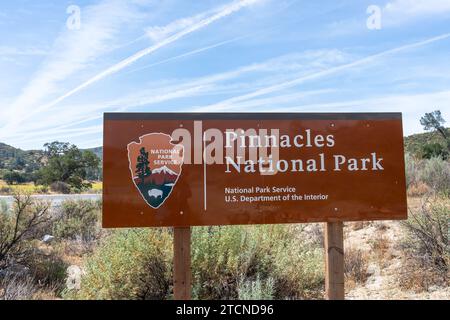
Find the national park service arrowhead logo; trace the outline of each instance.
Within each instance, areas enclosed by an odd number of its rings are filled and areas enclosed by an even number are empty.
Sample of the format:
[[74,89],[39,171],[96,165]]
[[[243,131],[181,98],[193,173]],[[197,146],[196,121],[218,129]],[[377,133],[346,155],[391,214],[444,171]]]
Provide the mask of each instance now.
[[160,207],[170,195],[181,173],[184,156],[184,149],[182,145],[178,144],[173,144],[171,136],[163,133],[151,133],[139,137],[139,143],[135,142],[129,143],[127,147],[128,152],[129,166],[133,182],[148,205],[155,209]]

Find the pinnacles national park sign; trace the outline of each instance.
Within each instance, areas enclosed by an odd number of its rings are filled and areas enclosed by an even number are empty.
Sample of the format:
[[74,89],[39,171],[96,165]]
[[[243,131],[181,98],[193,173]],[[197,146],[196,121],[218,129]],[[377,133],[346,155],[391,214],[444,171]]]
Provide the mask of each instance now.
[[403,140],[401,114],[397,113],[157,113],[105,113],[104,118],[104,153],[103,226],[110,227],[184,226],[348,221],[354,220],[403,219],[407,217]]

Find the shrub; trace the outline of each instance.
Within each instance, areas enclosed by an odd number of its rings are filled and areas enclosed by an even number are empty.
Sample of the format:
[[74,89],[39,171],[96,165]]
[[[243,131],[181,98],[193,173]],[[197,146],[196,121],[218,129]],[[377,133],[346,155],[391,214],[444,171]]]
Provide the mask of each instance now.
[[10,210],[0,212],[0,267],[6,267],[9,263],[16,262],[20,262],[25,256],[31,245],[31,240],[41,236],[42,229],[50,220],[49,212],[50,204],[45,202],[33,201],[30,195],[24,195],[16,194],[14,197],[14,204]]
[[440,143],[432,143],[428,144],[425,144],[422,148],[422,157],[428,159],[430,159],[434,157],[439,157],[445,160],[448,158],[449,152],[445,146],[444,146]]
[[84,200],[75,201],[73,200],[67,200],[62,203],[53,226],[53,235],[59,238],[73,240],[77,240],[77,239],[89,242],[97,239],[100,233],[99,216],[100,218],[100,203],[96,201]]
[[140,274],[138,283],[140,288],[137,291],[136,295],[139,300],[162,300],[167,298],[170,287],[172,281],[170,277],[171,273],[171,270],[166,260],[160,256],[149,256],[144,259],[143,269],[144,271]]
[[[262,252],[257,252],[257,246],[256,239],[247,232],[248,228],[239,226],[233,226],[229,227],[206,227],[196,228],[192,237],[193,246],[192,251],[192,263],[194,283],[193,293],[194,297],[201,299],[237,299],[237,281],[242,276],[249,277],[252,269],[264,269],[263,262],[258,259],[257,255]],[[264,270],[260,270],[264,277]]]
[[28,267],[30,274],[32,274],[35,281],[41,289],[43,288],[54,292],[59,295],[64,288],[66,277],[66,272],[68,265],[62,258],[60,252],[57,250],[46,250],[34,247],[27,255],[27,256],[24,260],[24,264]]
[[38,186],[35,188],[35,192],[41,194],[46,194],[50,191],[49,190],[47,186]]
[[406,184],[407,188],[411,187],[413,185],[417,182],[418,176],[418,161],[412,156],[408,153],[406,153],[405,156],[405,164]]
[[80,291],[65,291],[65,298],[86,299],[163,299],[169,296],[169,285],[171,281],[172,251],[172,238],[167,228],[162,229],[139,229],[119,230],[106,237],[98,249],[87,259],[85,269],[86,275],[82,278]]
[[258,280],[266,283],[269,278],[273,279],[273,294],[275,298],[294,298],[319,297],[322,293],[323,282],[322,249],[302,245],[298,238],[293,226],[275,225],[277,226],[237,226],[196,228],[193,237],[192,263],[194,282],[194,297],[201,299],[237,299],[239,294],[238,290],[239,282],[252,281]]
[[13,273],[6,273],[4,276],[0,277],[0,300],[28,300],[32,299],[33,295],[37,290],[33,277],[26,275],[17,275]]
[[418,182],[414,184],[410,185],[407,191],[407,195],[413,197],[419,197],[427,194],[431,191],[430,187],[426,184],[422,182]]
[[360,250],[351,248],[345,249],[344,262],[344,271],[346,279],[350,280],[356,283],[364,284],[368,277],[368,260],[367,255]]
[[17,184],[26,182],[27,180],[27,179],[24,174],[21,173],[16,171],[8,171],[3,175],[3,179],[5,180],[7,184],[11,185],[15,183]]
[[274,280],[270,277],[265,280],[261,280],[259,276],[257,276],[256,280],[252,281],[253,280],[245,280],[238,282],[238,288],[237,286],[238,296],[238,300],[269,300],[273,299],[274,293]]
[[9,208],[8,209],[8,205],[6,201],[4,200],[0,200],[0,214],[2,214],[6,215]]
[[51,191],[58,193],[66,194],[70,194],[71,190],[71,188],[69,184],[63,182],[57,181],[59,182],[55,182],[51,183],[50,188]]
[[314,248],[323,248],[324,246],[324,233],[323,224],[321,223],[309,223],[311,224],[301,225],[297,225],[300,230],[296,232],[301,237],[301,241],[304,241],[304,243],[309,245],[313,247]]
[[403,287],[419,289],[427,289],[429,285],[435,284],[442,285],[448,284],[449,280],[450,254],[450,246],[448,242],[449,231],[450,201],[448,198],[436,198],[431,201],[426,201],[418,211],[412,211],[407,221],[403,223],[405,234],[401,242],[401,247],[403,252],[405,263],[405,271],[400,278],[400,282]]
[[51,220],[49,212],[51,203],[35,201],[28,195],[15,195],[13,204],[10,209],[2,206],[0,213],[0,271],[6,274],[3,284],[3,292],[5,298],[12,297],[19,299],[30,299],[37,290],[44,289],[59,292],[63,287],[65,279],[65,272],[67,265],[63,261],[59,252],[39,245],[42,237],[48,230]]
[[322,298],[324,289],[324,269],[323,248],[319,248],[304,246],[300,243],[296,242],[291,243],[278,246],[277,253],[273,258],[275,263],[275,268],[273,272],[273,276],[276,282],[275,291],[275,298],[280,299],[301,299]]
[[[193,298],[202,299],[237,299],[241,295],[249,298],[259,296],[278,298],[299,298],[322,297],[324,284],[323,263],[323,248],[305,245],[299,239],[295,226],[253,226],[201,227],[193,229],[191,259],[193,282]],[[173,241],[172,234],[166,229],[153,229],[149,230],[135,229],[117,231],[105,238],[102,244],[86,262],[86,273],[81,282],[81,289],[77,292],[67,292],[66,298],[89,299],[130,299],[171,298],[170,286],[172,282]]]
[[1,188],[0,186],[0,194],[10,194],[12,190],[11,187],[2,186]]
[[420,172],[420,180],[422,181],[432,188],[434,191],[439,192],[448,193],[450,190],[450,164],[446,161],[439,158],[432,158],[430,159],[424,160],[424,164],[422,169]]

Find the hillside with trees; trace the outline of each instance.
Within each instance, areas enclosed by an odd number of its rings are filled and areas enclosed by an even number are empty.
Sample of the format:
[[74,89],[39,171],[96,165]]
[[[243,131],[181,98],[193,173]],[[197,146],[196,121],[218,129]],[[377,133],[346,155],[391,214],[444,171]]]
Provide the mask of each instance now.
[[405,152],[417,158],[428,159],[439,157],[445,160],[450,156],[450,129],[444,127],[445,120],[443,118],[440,111],[438,110],[425,114],[419,121],[425,130],[429,133],[411,135],[411,136],[405,138]]
[[[446,141],[440,135],[435,132],[426,132],[424,133],[414,134],[404,138],[405,148],[405,152],[420,158],[424,157],[424,150],[425,146],[433,146],[440,145],[436,148],[438,151],[445,150],[446,146]],[[446,128],[446,132],[450,137],[450,128]]]
[[41,150],[33,150],[25,151],[8,145],[0,142],[0,170],[15,170],[30,173],[39,169],[43,164],[44,152]]
[[102,179],[101,172],[101,159],[102,147],[88,150],[82,150],[73,144],[54,141],[56,142],[46,143],[43,150],[35,150],[25,151],[0,142],[0,178],[9,185],[28,183],[32,183],[46,187],[51,187],[52,191],[65,193],[74,192],[80,192],[91,187],[90,181],[98,181]]

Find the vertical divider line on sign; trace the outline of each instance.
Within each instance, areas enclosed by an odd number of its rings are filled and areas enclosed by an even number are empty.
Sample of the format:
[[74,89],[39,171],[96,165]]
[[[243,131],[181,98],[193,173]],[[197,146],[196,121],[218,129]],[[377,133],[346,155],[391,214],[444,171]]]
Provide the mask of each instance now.
[[207,209],[207,192],[206,171],[206,132],[204,132],[203,137],[203,166],[204,184],[204,211],[208,210]]

